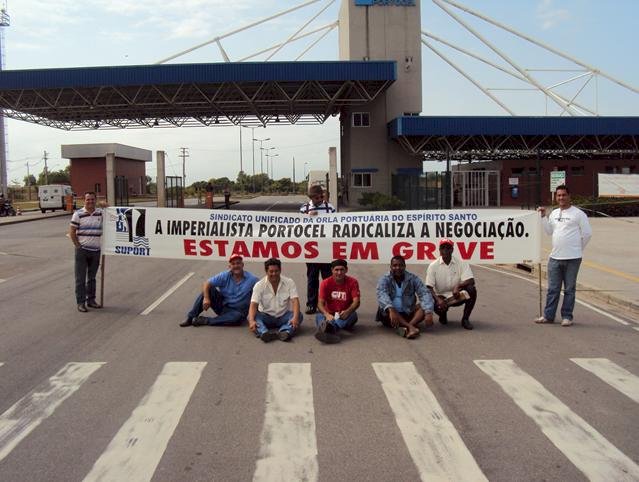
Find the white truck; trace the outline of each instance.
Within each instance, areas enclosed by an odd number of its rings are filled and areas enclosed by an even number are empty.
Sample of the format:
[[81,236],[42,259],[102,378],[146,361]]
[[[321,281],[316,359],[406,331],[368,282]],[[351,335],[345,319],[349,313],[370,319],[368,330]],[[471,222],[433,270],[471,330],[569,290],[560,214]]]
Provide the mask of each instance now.
[[[44,213],[48,210],[54,211],[58,209],[66,210],[66,195],[74,195],[71,186],[58,184],[56,185],[46,185],[38,186],[38,198],[40,210]],[[75,198],[73,204],[73,209],[76,209]]]

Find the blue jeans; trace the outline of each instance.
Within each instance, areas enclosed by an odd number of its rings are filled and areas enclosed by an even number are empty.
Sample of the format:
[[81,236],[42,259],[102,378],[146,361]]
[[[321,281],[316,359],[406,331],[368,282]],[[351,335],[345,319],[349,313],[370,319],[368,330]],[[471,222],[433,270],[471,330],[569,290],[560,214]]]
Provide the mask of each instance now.
[[[231,307],[223,304],[223,297],[217,289],[211,286],[208,293],[211,301],[211,309],[216,313],[217,317],[207,317],[208,325],[213,326],[223,326],[238,325],[243,321],[247,319],[248,311],[248,305],[240,307]],[[203,295],[201,292],[195,300],[192,308],[187,315],[190,319],[194,319],[203,312]]]
[[549,258],[548,265],[548,287],[546,303],[544,311],[544,318],[550,321],[554,321],[555,316],[559,300],[562,284],[564,287],[564,297],[561,309],[561,315],[562,319],[572,320],[575,301],[576,283],[577,276],[581,261],[581,258],[560,260]]
[[100,251],[92,251],[81,248],[76,248],[75,253],[75,291],[77,304],[82,304],[86,302],[95,302],[96,294],[96,276],[100,261]]
[[[336,328],[341,329],[350,329],[356,324],[358,320],[357,313],[353,312],[345,319],[335,319],[332,323]],[[316,325],[319,329],[319,326],[327,319],[324,315],[319,312],[316,316]]]
[[[260,336],[270,330],[268,329],[276,329],[281,332],[286,331],[292,336],[294,335],[296,330],[290,322],[293,317],[293,311],[288,311],[279,317],[275,317],[265,313],[258,311],[255,317],[255,320],[257,325],[256,336]],[[303,318],[301,312],[299,315],[299,324],[301,325]]]

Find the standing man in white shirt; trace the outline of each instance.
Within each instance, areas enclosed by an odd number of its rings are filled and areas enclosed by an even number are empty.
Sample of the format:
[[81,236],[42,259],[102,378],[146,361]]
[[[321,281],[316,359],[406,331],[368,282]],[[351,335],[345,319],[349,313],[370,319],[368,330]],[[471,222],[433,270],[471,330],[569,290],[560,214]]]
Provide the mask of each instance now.
[[96,275],[100,261],[101,238],[103,221],[102,210],[96,207],[96,193],[87,191],[84,196],[84,207],[74,212],[70,223],[69,236],[75,247],[75,291],[78,312],[88,312],[87,306],[94,309],[98,309],[102,307],[96,301]]
[[564,298],[561,308],[562,326],[571,326],[573,322],[573,312],[575,301],[576,281],[582,257],[583,250],[591,238],[592,232],[588,219],[584,212],[571,204],[569,189],[564,185],[559,185],[554,192],[559,207],[555,209],[547,217],[545,207],[539,207],[538,210],[542,217],[542,225],[547,234],[552,235],[552,249],[548,263],[548,284],[546,304],[543,316],[535,319],[535,323],[553,323],[554,321],[562,285],[564,286]]
[[452,240],[446,238],[439,241],[440,257],[431,263],[428,268],[425,284],[432,294],[434,302],[434,311],[438,314],[440,323],[448,324],[447,314],[450,307],[464,305],[464,309],[461,321],[462,327],[468,330],[472,330],[473,326],[469,319],[477,299],[477,292],[473,274],[468,263],[453,256],[454,244]]
[[279,338],[282,341],[290,341],[302,321],[299,299],[294,281],[287,277],[281,275],[281,261],[271,257],[265,263],[266,276],[256,283],[253,289],[248,317],[249,329],[265,343]]

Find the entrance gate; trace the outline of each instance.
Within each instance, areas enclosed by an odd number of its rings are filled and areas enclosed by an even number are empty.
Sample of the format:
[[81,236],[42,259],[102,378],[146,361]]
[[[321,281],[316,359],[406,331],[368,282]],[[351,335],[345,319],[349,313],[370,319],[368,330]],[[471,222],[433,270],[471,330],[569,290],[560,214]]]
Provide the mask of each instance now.
[[500,171],[472,171],[453,171],[452,193],[453,207],[469,208],[484,207],[498,207],[501,205],[500,190]]
[[124,176],[115,176],[114,182],[115,186],[115,206],[129,206],[128,187],[128,179]]
[[167,176],[165,179],[166,207],[184,207],[183,182],[183,178],[179,176]]

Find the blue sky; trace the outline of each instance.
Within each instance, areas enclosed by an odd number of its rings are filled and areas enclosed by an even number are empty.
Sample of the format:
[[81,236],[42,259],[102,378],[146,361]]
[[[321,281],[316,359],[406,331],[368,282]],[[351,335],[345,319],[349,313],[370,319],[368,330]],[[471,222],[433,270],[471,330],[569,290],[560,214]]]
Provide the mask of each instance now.
[[[5,30],[5,69],[15,69],[109,65],[135,65],[152,63],[211,38],[300,3],[292,0],[8,0],[11,27]],[[465,5],[559,49],[634,86],[639,86],[639,65],[636,61],[636,35],[639,0],[459,0]],[[119,142],[153,150],[165,150],[168,155],[168,174],[181,175],[181,162],[177,156],[180,146],[189,147],[191,156],[187,162],[187,183],[212,177],[235,177],[239,167],[239,136],[238,127],[115,131],[66,132],[10,120],[7,124],[8,140],[9,180],[22,180],[28,161],[32,172],[41,172],[43,150],[51,154],[50,168],[59,169],[67,164],[60,157],[60,144],[100,142]],[[424,115],[505,115],[504,111],[424,46],[423,51]],[[272,138],[265,146],[275,147],[275,178],[291,176],[293,156],[296,160],[298,179],[304,169],[324,169],[327,165],[329,145],[339,146],[338,122],[331,120],[323,126],[305,127],[279,126],[256,130],[256,136]],[[232,61],[285,39],[329,1],[325,0],[223,41]],[[576,68],[570,64],[455,9],[467,21],[524,68]],[[578,98],[582,103],[604,115],[639,115],[639,96],[600,77],[597,96],[593,80],[584,89]],[[430,0],[422,0],[422,29],[504,65],[500,60]],[[518,81],[442,47],[446,54],[486,87],[499,88],[522,87]],[[546,103],[540,93],[500,91],[496,94],[520,115],[545,115]],[[332,31],[303,60],[337,60],[337,31]],[[219,62],[223,58],[212,44],[171,62]],[[274,60],[292,60],[311,42],[307,39],[281,51]],[[567,79],[579,73],[535,73],[540,82],[546,86]],[[338,0],[308,28],[314,28],[337,20]],[[246,129],[243,146],[245,171],[252,155],[250,134]],[[567,85],[560,93],[572,97],[584,80]],[[559,114],[556,105],[548,103],[548,114]],[[155,166],[147,165],[147,172],[154,176]]]

